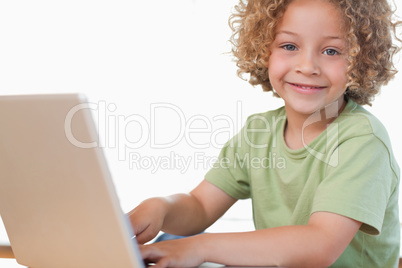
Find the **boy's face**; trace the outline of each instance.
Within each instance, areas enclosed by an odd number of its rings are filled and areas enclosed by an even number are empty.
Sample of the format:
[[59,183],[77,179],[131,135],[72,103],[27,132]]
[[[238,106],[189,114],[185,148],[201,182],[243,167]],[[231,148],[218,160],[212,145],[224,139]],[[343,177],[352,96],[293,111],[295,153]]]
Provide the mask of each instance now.
[[276,92],[284,99],[286,108],[290,109],[299,114],[309,115],[331,103],[338,101],[339,108],[344,102],[343,95],[346,89],[347,79],[346,75],[347,65],[345,33],[342,29],[343,21],[339,10],[331,3],[320,0],[294,0],[289,5],[278,25],[276,31],[276,37],[271,47],[271,54],[269,59],[268,70],[270,81]]

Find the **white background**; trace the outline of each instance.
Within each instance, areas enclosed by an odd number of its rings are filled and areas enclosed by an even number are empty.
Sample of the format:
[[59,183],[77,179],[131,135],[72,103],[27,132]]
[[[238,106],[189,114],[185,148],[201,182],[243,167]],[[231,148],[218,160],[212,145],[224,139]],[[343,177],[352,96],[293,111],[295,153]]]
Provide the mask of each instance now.
[[[236,77],[236,68],[230,55],[225,52],[230,52],[228,18],[235,1],[222,0],[126,1],[79,0],[63,1],[26,1],[0,1],[0,94],[67,93],[76,92],[85,93],[89,101],[109,108],[98,115],[107,130],[100,133],[123,210],[127,212],[145,198],[190,190],[202,180],[213,158],[217,156],[222,143],[239,130],[248,115],[273,109],[282,105],[282,101]],[[402,163],[402,136],[400,103],[402,96],[402,77],[400,73],[395,80],[387,86],[369,109],[383,122],[389,132],[398,162]],[[248,221],[251,216],[248,202],[241,202],[228,218]],[[156,159],[171,159],[170,166],[159,167],[156,171],[146,165],[148,160]],[[183,172],[180,166],[172,160],[172,154],[190,161],[191,166]],[[208,127],[207,122],[211,123],[209,133],[190,134],[191,129]],[[145,142],[135,149],[116,146],[137,143]],[[175,142],[167,148],[155,148],[152,143],[163,144]],[[151,119],[152,106],[164,104]],[[143,160],[134,164],[129,160],[130,153]],[[212,140],[211,132],[227,129]],[[209,144],[204,148],[197,148],[197,144]],[[142,123],[147,122],[150,126],[144,129]],[[402,6],[402,0],[397,0],[397,5]],[[0,231],[0,237],[4,237],[4,231]],[[143,120],[136,123],[135,118]]]

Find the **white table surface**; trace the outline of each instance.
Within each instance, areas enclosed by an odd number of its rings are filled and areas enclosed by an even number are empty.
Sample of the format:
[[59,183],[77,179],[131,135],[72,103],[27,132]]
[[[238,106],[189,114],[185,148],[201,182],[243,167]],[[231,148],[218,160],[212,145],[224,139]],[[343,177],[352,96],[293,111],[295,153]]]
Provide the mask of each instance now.
[[0,258],[0,267],[5,268],[26,268],[26,266],[23,266],[17,263],[15,259],[10,259]]

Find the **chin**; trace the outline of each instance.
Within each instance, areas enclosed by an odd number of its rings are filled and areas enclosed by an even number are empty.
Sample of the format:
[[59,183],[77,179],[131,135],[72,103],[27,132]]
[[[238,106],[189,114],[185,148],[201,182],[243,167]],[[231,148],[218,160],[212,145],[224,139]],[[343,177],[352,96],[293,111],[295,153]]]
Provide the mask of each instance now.
[[320,105],[322,104],[311,103],[305,102],[307,103],[301,103],[294,105],[289,105],[291,106],[290,108],[294,111],[301,115],[310,115],[316,112],[325,108],[325,104]]

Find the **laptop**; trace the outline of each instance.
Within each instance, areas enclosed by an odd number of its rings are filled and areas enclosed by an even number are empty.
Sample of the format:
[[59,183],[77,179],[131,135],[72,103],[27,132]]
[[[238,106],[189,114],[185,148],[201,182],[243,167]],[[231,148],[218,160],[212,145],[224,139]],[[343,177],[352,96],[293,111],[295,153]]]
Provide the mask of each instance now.
[[76,94],[36,95],[0,96],[0,211],[16,260],[20,264],[34,268],[71,268],[75,267],[96,268],[144,268],[130,224],[121,209],[103,153],[98,143],[98,137],[91,113],[92,107],[82,95]]

